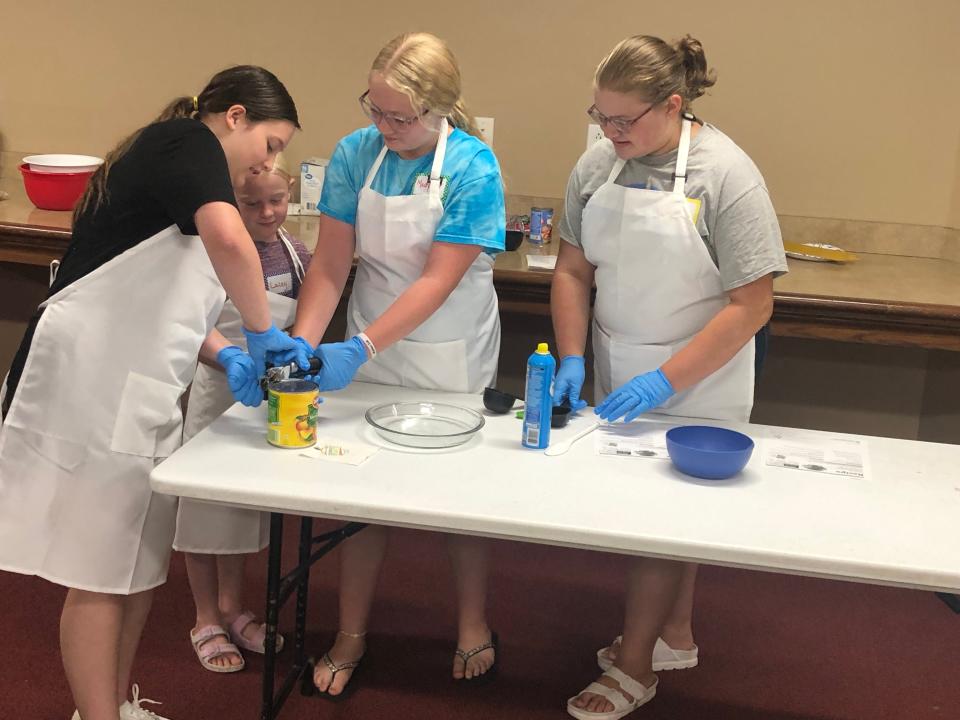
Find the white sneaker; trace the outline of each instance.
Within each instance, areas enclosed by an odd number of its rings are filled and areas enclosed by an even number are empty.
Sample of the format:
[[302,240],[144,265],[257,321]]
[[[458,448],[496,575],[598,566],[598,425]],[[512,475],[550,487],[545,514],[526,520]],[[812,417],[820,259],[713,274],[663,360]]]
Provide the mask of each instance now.
[[[655,645],[652,658],[652,671],[663,671],[685,669],[696,667],[698,663],[698,649],[696,645],[690,650],[679,650],[672,648],[659,637]],[[613,660],[610,655],[610,651],[613,645],[619,646],[622,641],[622,636],[617,636],[610,646],[600,649],[597,653],[597,660],[599,668],[605,671],[613,666]]]
[[124,702],[119,709],[119,716],[120,720],[170,720],[167,718],[159,715],[145,708],[141,707],[141,703],[160,704],[160,702],[145,698],[139,698],[139,688],[138,684],[133,684],[132,689],[133,700]]
[[[139,687],[137,683],[132,686],[133,702],[125,701],[119,708],[119,716],[120,720],[170,720],[141,707],[141,703],[161,704],[160,702],[149,699],[139,697]],[[82,720],[78,710],[75,710],[70,720]]]

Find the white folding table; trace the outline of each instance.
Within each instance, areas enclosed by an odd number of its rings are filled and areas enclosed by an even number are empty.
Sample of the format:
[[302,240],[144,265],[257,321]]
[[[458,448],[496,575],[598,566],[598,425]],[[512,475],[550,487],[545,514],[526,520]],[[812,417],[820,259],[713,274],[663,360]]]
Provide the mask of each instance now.
[[[870,456],[869,473],[861,479],[768,466],[756,450],[744,471],[730,480],[708,481],[685,476],[664,460],[597,456],[591,435],[582,439],[566,454],[554,457],[520,446],[521,424],[513,413],[497,417],[484,412],[481,397],[357,383],[327,396],[320,410],[318,435],[379,445],[383,448],[358,467],[305,456],[304,451],[277,448],[266,443],[266,409],[235,406],[152,471],[151,482],[156,492],[272,512],[266,648],[273,649],[279,606],[297,590],[297,619],[293,668],[274,697],[274,652],[266,653],[261,718],[274,718],[305,668],[304,644],[307,583],[311,564],[343,539],[372,523],[690,561],[743,568],[950,592],[960,589],[960,446],[863,436],[840,436],[865,441]],[[385,402],[418,400],[458,404],[487,414],[485,427],[469,442],[452,449],[416,451],[391,445],[374,434],[363,418],[367,408]],[[302,515],[299,566],[281,579],[280,550],[283,513]],[[831,434],[747,424],[709,422],[743,431],[761,444],[773,436],[839,437]],[[345,527],[317,538],[312,537],[312,516],[349,521]],[[557,443],[594,421],[588,409],[551,437]],[[703,422],[650,415],[650,419],[686,425]]]

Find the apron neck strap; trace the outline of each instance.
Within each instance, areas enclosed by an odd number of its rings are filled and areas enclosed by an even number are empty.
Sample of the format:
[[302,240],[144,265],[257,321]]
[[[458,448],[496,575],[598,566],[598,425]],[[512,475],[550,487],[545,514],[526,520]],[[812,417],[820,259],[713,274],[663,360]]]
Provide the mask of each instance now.
[[286,230],[282,227],[278,229],[278,235],[285,248],[292,263],[296,274],[299,281],[303,281],[305,273],[301,259],[287,236]]
[[693,116],[688,113],[684,113],[682,121],[681,133],[674,176],[674,185],[673,192],[682,196],[684,195],[688,157],[689,153],[691,129]]
[[384,140],[384,144],[377,158],[368,173],[363,188],[366,189],[370,189],[372,182],[376,175],[385,157],[388,149]]
[[607,183],[614,183],[617,178],[625,165],[626,160],[618,158],[614,164],[607,179]]
[[444,117],[441,122],[440,133],[431,170],[429,191],[432,198],[439,200],[441,196],[441,172],[446,150],[448,135],[448,121]]

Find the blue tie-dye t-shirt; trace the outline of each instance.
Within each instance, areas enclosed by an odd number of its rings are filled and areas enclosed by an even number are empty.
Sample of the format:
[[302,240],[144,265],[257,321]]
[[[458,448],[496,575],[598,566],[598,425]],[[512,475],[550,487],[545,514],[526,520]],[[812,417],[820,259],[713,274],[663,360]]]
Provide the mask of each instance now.
[[[443,179],[442,198],[444,210],[435,234],[435,241],[482,246],[491,255],[505,250],[505,206],[502,180],[498,163],[491,149],[481,141],[459,129],[454,129],[448,138],[441,174]],[[327,168],[318,209],[323,213],[348,224],[355,225],[359,193],[383,146],[383,137],[374,125],[352,132],[339,142]],[[388,151],[371,186],[373,190],[387,196],[411,195],[418,178],[423,182],[429,176],[435,152],[407,161],[392,151]]]

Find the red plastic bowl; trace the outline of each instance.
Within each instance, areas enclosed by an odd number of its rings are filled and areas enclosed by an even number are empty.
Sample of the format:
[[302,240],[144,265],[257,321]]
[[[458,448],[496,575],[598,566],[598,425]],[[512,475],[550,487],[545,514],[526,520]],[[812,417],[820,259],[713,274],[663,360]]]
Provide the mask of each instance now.
[[44,173],[31,170],[28,164],[24,163],[19,168],[22,174],[26,193],[29,198],[37,208],[48,210],[72,210],[86,188],[89,178],[93,175],[93,171],[74,173]]

